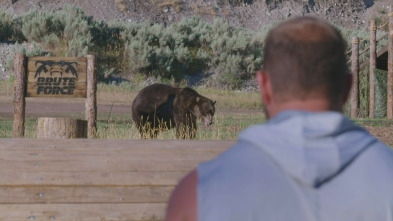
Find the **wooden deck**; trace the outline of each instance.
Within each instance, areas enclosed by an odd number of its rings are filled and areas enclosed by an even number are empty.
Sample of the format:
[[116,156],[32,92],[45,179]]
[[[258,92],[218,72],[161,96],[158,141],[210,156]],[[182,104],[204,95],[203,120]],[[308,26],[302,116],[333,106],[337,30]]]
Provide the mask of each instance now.
[[0,220],[110,220],[140,221],[145,220],[162,220],[165,214],[166,204],[173,189],[180,179],[200,163],[214,158],[233,144],[233,141],[150,141],[108,140],[50,140],[28,139],[0,139]]

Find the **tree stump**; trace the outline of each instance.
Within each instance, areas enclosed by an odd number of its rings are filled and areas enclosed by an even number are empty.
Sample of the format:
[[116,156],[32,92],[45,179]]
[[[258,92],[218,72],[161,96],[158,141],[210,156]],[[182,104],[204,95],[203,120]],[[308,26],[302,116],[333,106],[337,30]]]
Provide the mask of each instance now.
[[55,138],[62,139],[83,138],[87,138],[87,120],[74,119],[66,118],[52,118],[42,117],[38,119],[37,138]]

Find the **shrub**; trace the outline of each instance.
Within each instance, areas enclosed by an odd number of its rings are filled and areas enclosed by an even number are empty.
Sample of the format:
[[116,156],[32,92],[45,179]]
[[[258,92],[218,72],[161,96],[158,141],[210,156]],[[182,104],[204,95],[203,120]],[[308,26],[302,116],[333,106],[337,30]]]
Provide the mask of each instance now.
[[[32,10],[21,16],[22,26],[21,30],[23,34],[30,43],[34,41],[43,45],[47,49],[54,49],[54,55],[61,56],[85,56],[88,52],[91,45],[90,25],[92,22],[92,18],[84,15],[84,11],[80,8],[74,6],[66,5],[61,11],[57,12],[53,11],[49,12]],[[56,48],[60,45],[65,45],[60,49]]]
[[185,75],[195,75],[202,72],[208,74],[213,71],[218,76],[217,79],[220,86],[224,87],[235,88],[241,87],[243,81],[250,78],[254,74],[255,70],[261,67],[262,59],[262,40],[254,38],[255,32],[232,27],[225,20],[216,20],[213,25],[203,22],[199,17],[192,17],[173,24],[166,28],[159,24],[151,25],[147,23],[132,23],[128,24],[122,33],[122,37],[125,43],[125,50],[128,67],[134,73],[142,73],[166,79],[173,79],[177,82],[181,81]]
[[44,42],[44,38],[52,34],[60,37],[62,33],[62,29],[64,29],[63,25],[60,20],[55,17],[53,13],[42,11],[31,10],[22,16],[22,24],[23,22],[22,31],[23,34],[30,43],[34,41],[39,43]]
[[10,55],[7,59],[5,63],[5,68],[8,72],[9,71],[14,69],[14,58],[15,54],[27,54],[25,55],[29,57],[38,56],[42,56],[45,54],[41,47],[37,44],[34,42],[33,41],[30,47],[26,47],[25,45],[20,44],[17,42],[13,47]]
[[[254,75],[255,71],[262,68],[263,52],[263,41],[268,31],[275,23],[254,31],[232,26],[225,19],[216,19],[212,24],[204,21],[198,17],[189,17],[168,26],[160,24],[115,21],[115,22],[94,21],[91,16],[86,16],[82,9],[68,4],[59,11],[38,11],[32,10],[15,18],[0,9],[0,41],[9,40],[35,42],[41,50],[50,51],[53,56],[84,56],[88,53],[96,54],[98,69],[97,67],[98,78],[102,80],[116,73],[121,73],[131,80],[135,74],[168,82],[184,83],[185,79],[194,77],[200,79],[205,77],[207,83],[222,88],[241,88],[248,84]],[[356,35],[361,39],[368,39],[368,31],[338,27],[349,43],[348,50],[351,46],[351,38]],[[165,2],[165,7],[173,7],[181,5],[181,1],[172,0],[168,6]],[[233,4],[251,3],[254,1],[232,0]],[[369,41],[363,41],[360,50],[364,49]],[[382,41],[378,47],[382,46],[386,40]],[[120,4],[125,1],[116,1]],[[360,59],[365,60],[366,55]],[[384,33],[380,32],[379,37]]]
[[11,40],[14,34],[13,23],[13,17],[12,15],[7,13],[1,9],[0,10],[0,42]]

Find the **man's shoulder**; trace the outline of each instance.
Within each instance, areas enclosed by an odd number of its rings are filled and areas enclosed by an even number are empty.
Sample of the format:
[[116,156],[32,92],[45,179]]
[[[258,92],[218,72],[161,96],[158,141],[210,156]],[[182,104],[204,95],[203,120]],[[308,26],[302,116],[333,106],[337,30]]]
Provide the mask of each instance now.
[[368,147],[358,158],[349,169],[348,174],[351,180],[364,180],[364,185],[379,186],[379,189],[388,189],[393,191],[393,150],[389,147],[379,141],[377,141]]
[[274,170],[276,166],[274,163],[262,150],[250,143],[238,141],[236,144],[218,156],[214,159],[203,163],[198,166],[197,170],[199,179],[202,180],[215,180],[221,182],[225,182],[224,180],[228,179],[232,179],[233,176],[253,178],[257,177],[252,175],[253,173],[265,174],[265,172]]
[[393,170],[393,149],[390,147],[379,141],[378,141],[367,150],[366,151],[364,155],[365,160],[374,162],[377,163],[372,165],[377,166],[379,166],[378,167],[390,169],[392,172]]

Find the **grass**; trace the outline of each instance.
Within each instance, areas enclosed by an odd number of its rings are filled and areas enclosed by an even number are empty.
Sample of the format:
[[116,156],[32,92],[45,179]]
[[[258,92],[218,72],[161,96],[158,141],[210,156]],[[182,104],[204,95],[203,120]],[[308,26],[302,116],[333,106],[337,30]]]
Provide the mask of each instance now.
[[391,126],[393,125],[393,121],[386,118],[375,119],[365,118],[363,119],[357,119],[353,120],[356,124],[364,126],[381,127]]
[[[240,131],[253,124],[265,122],[262,114],[218,114],[215,118],[213,126],[205,127],[197,121],[198,127],[196,138],[198,140],[235,140],[237,137]],[[100,117],[97,124],[98,133],[97,138],[100,139],[140,139],[140,135],[135,125],[132,121],[130,116],[116,114],[109,120],[103,120],[104,116]],[[12,138],[12,127],[13,123],[12,119],[0,119],[0,138]],[[37,119],[27,119],[25,122],[25,138],[37,138]],[[164,140],[169,140],[176,139],[176,129],[169,130],[159,133],[157,139]]]
[[[11,119],[0,120],[0,138],[12,138],[13,136],[13,131],[12,126],[13,128],[13,120]],[[25,123],[25,137],[28,138],[36,138],[37,136],[37,119],[33,120],[34,119],[30,120],[26,120]]]
[[[206,127],[197,121],[197,129],[196,140],[236,140],[240,131],[253,124],[265,122],[265,119],[261,111],[260,97],[258,92],[246,92],[222,90],[199,87],[196,90],[202,95],[216,101],[216,113],[213,125]],[[120,114],[98,113],[97,134],[97,139],[140,139],[140,134],[132,120],[131,109],[129,113]],[[145,85],[140,84],[124,83],[117,85],[100,83],[97,87],[98,104],[115,104],[130,105],[137,94]],[[25,137],[30,138],[37,138],[37,118],[26,113],[25,132]],[[0,138],[11,138],[13,119],[9,117],[0,116]],[[13,80],[0,81],[0,98],[12,101],[13,91]],[[171,130],[159,133],[157,139],[166,140],[176,139],[176,129]],[[68,117],[84,119],[84,113],[59,113],[59,117]],[[60,102],[83,102],[83,99],[67,99],[65,100],[60,100]],[[43,99],[51,103],[54,99]],[[29,98],[26,102],[33,102],[33,99]]]

